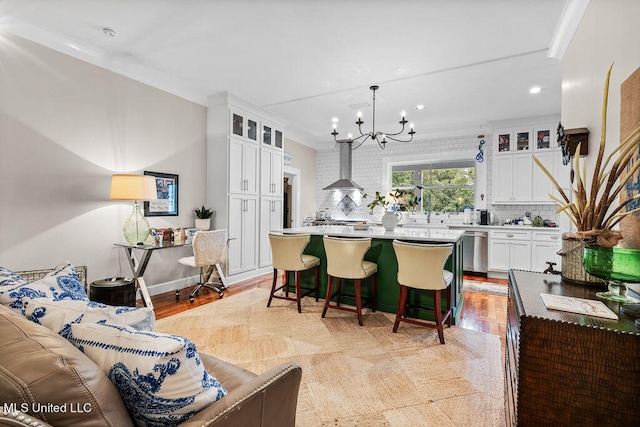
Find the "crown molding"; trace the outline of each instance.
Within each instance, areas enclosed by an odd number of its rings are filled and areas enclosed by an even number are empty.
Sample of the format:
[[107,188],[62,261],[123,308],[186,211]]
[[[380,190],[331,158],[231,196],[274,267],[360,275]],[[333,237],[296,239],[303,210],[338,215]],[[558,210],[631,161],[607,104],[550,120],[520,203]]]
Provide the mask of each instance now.
[[547,52],[547,57],[562,60],[570,43],[580,24],[583,17],[587,10],[591,0],[567,0],[554,34],[549,48]]

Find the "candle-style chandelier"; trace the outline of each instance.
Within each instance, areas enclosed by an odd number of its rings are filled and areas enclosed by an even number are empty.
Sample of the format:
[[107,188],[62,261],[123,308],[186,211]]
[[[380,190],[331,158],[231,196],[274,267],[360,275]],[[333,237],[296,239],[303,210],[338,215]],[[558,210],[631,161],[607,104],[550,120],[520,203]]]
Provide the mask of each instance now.
[[[372,128],[371,132],[365,133],[362,132],[362,124],[365,124],[362,120],[362,112],[357,112],[357,121],[354,123],[357,124],[360,135],[354,138],[350,132],[347,139],[337,139],[337,123],[333,122],[333,129],[332,134],[336,143],[349,143],[352,150],[358,148],[370,138],[378,143],[381,149],[384,149],[388,139],[389,140],[400,142],[409,142],[412,140],[415,133],[413,123],[409,123],[408,139],[395,138],[400,135],[405,131],[405,127],[408,122],[405,117],[405,112],[402,110],[400,123],[402,127],[399,132],[393,133],[386,133],[375,130],[375,92],[380,88],[376,85],[369,86],[373,93],[373,103]],[[357,146],[352,144],[357,141]]]

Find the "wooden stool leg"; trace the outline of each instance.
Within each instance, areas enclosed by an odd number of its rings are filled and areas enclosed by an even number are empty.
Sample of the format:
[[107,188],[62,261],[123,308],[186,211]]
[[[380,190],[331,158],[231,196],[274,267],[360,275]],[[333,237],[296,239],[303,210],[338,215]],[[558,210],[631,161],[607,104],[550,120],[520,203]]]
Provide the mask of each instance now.
[[274,292],[276,288],[277,276],[277,269],[274,268],[273,277],[273,281],[269,299],[268,302],[267,307],[270,307],[270,305],[272,301]]
[[301,290],[300,285],[301,275],[301,271],[296,271],[295,274],[295,280],[296,296],[297,308],[299,313],[301,313]]
[[443,328],[442,321],[441,296],[441,290],[435,290],[434,301],[434,311],[437,329],[440,343],[443,344],[445,343],[444,338]]
[[331,299],[332,289],[332,285],[333,279],[331,275],[328,275],[328,280],[326,296],[324,306],[321,317],[324,318],[328,309],[329,304]]
[[339,308],[340,305],[341,299],[341,279],[337,277],[336,278],[336,283],[337,295],[336,304]]
[[377,304],[376,285],[376,279],[377,273],[374,273],[371,277],[371,287],[373,303],[372,304],[372,312],[375,312],[377,308]]
[[448,327],[450,328],[452,324],[452,312],[451,314],[452,309],[451,290],[451,286],[450,284],[447,288],[447,299],[448,303],[447,304],[449,316],[447,320]]
[[398,308],[393,328],[393,332],[396,333],[400,322],[400,319],[404,314],[406,310],[407,291],[407,287],[403,285],[400,285],[400,295],[399,299]]
[[358,322],[360,326],[363,326],[362,308],[361,293],[361,279],[356,279],[355,282],[355,299],[357,310]]
[[283,285],[285,285],[285,295],[288,299],[289,295],[289,287],[288,276],[288,272],[286,271],[284,271],[283,281]]
[[317,303],[319,300],[320,289],[319,282],[319,269],[320,269],[319,265],[315,267],[315,299]]

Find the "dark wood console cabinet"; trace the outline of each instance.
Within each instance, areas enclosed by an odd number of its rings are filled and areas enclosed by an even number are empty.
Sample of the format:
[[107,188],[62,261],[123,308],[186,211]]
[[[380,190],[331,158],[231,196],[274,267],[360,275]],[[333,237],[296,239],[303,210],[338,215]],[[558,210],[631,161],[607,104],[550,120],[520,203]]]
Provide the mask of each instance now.
[[605,302],[620,318],[616,321],[546,309],[539,294],[546,293],[598,300],[595,293],[603,289],[567,283],[557,276],[512,269],[509,273],[509,297],[507,313],[505,371],[506,426],[640,426],[640,331],[635,327],[633,318],[619,312],[619,303]]

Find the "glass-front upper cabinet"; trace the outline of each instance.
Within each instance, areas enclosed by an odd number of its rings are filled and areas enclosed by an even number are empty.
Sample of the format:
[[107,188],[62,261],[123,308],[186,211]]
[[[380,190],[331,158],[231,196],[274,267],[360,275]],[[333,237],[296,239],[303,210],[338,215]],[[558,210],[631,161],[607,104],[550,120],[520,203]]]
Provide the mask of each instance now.
[[255,142],[258,142],[258,130],[259,122],[254,118],[249,117],[247,113],[241,110],[230,110],[230,116],[231,122],[230,126],[231,130],[231,135]]
[[495,154],[509,154],[512,152],[512,148],[513,132],[509,130],[499,130],[494,133],[495,137],[494,136],[495,142]]
[[241,115],[235,112],[231,112],[231,119],[232,123],[231,124],[232,134],[238,136],[243,137],[245,136],[244,131],[244,116]]
[[262,122],[262,145],[271,148],[283,149],[283,132],[277,128],[273,123],[267,122]]
[[272,145],[272,129],[270,126],[264,125],[263,128],[263,135],[262,140],[263,144],[270,146]]
[[518,152],[527,151],[531,149],[531,131],[527,130],[519,130],[515,132],[515,151]]
[[534,151],[541,151],[552,150],[557,148],[557,139],[556,130],[553,124],[539,126],[534,129]]
[[258,129],[258,124],[255,120],[247,119],[247,138],[254,141],[257,141]]
[[534,151],[540,151],[553,150],[557,148],[557,141],[555,125],[551,124],[544,124],[529,128],[522,128],[500,129],[496,130],[494,134],[495,146],[495,154],[501,154],[520,153]]

